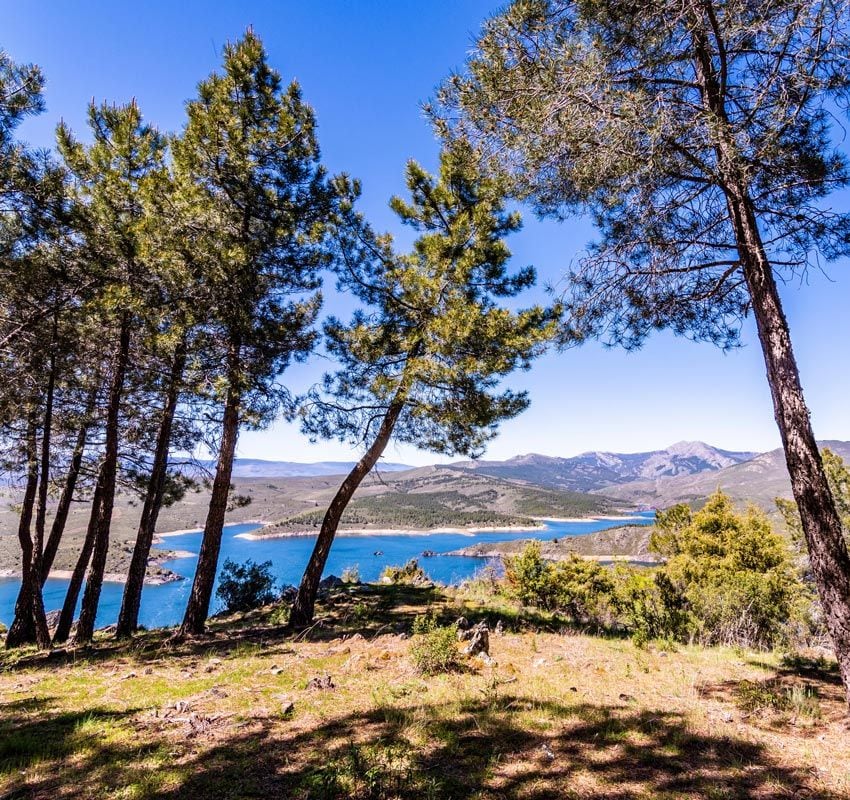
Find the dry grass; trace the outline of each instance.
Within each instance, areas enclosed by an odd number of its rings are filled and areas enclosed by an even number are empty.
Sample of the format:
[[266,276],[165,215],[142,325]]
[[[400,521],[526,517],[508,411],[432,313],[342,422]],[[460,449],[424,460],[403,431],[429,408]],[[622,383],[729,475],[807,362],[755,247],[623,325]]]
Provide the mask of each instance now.
[[[129,646],[103,640],[90,650],[0,656],[0,798],[480,798],[575,798],[623,800],[642,798],[850,798],[850,748],[841,688],[831,664],[800,661],[784,665],[778,657],[716,649],[638,650],[629,641],[553,631],[545,618],[518,616],[423,589],[373,588],[336,595],[322,611],[324,623],[298,639],[271,625],[273,611],[216,621],[208,640],[174,643],[162,631],[145,634]],[[509,632],[490,638],[494,665],[472,661],[464,672],[424,678],[413,669],[404,632],[429,603],[447,616],[504,618]],[[331,676],[334,689],[309,688],[311,678]],[[776,695],[785,699],[776,703],[755,701]]]

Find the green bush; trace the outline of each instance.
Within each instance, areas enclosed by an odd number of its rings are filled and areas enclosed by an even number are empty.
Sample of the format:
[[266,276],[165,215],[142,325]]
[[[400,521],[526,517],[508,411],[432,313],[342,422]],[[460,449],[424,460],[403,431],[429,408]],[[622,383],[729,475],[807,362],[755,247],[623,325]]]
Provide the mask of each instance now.
[[241,565],[228,559],[224,563],[216,594],[223,604],[225,611],[248,611],[275,601],[275,582],[270,570],[272,565],[271,560],[258,564],[249,559]]
[[667,559],[663,566],[653,569],[622,567],[613,570],[575,556],[566,561],[553,563],[543,559],[540,542],[533,541],[518,555],[504,558],[505,582],[509,595],[526,605],[567,612],[575,621],[624,626],[638,643],[660,639],[731,645],[763,649],[786,645],[811,628],[811,597],[804,586],[786,541],[773,531],[765,513],[755,508],[737,513],[729,497],[718,491],[699,512],[681,504],[659,513],[650,545]]
[[531,541],[519,555],[504,558],[505,578],[509,594],[524,604],[550,610],[564,611],[577,621],[602,624],[611,622],[615,616],[614,597],[614,585],[610,570],[596,562],[573,555],[566,561],[554,562],[546,561],[541,554],[541,547],[539,541]]
[[430,580],[425,572],[419,565],[417,559],[410,559],[405,565],[401,566],[388,565],[381,573],[381,581],[385,583],[396,584],[419,585],[430,583]]
[[551,562],[544,560],[541,554],[541,546],[539,541],[533,540],[517,556],[508,556],[503,559],[505,578],[510,595],[525,605],[546,609],[553,608],[555,601],[554,571]]
[[424,675],[430,675],[458,670],[461,663],[457,640],[457,625],[440,625],[435,615],[430,613],[415,618],[412,629],[413,637],[410,647],[410,655],[417,670]]
[[756,648],[772,648],[787,643],[790,630],[805,614],[805,608],[809,600],[786,541],[772,529],[770,522],[762,510],[751,507],[743,514],[736,512],[729,497],[718,490],[688,522],[677,529],[674,538],[668,539],[669,557],[663,571],[677,591],[685,600],[690,613],[693,638],[703,644],[725,644]]
[[612,571],[594,560],[583,559],[573,553],[568,560],[557,562],[552,566],[552,577],[554,585],[555,606],[570,615],[575,621],[599,624],[609,624],[615,619],[617,611],[617,601]]
[[686,607],[686,601],[663,570],[642,570],[620,567],[616,572],[615,596],[612,605],[617,611],[623,624],[630,632],[635,643],[642,646],[652,640],[682,640],[687,638],[691,627],[690,616]]

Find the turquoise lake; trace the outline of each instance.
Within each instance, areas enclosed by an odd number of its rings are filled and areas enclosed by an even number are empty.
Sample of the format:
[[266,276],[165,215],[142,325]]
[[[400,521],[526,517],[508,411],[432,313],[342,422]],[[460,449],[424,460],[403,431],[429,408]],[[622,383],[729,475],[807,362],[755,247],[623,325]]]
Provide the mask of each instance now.
[[[358,567],[362,581],[376,581],[385,566],[403,564],[411,558],[420,558],[420,563],[432,580],[446,584],[455,584],[471,576],[487,564],[485,559],[441,555],[476,543],[504,541],[533,537],[543,540],[590,533],[623,524],[625,520],[608,519],[575,522],[545,521],[545,530],[528,531],[368,535],[338,536],[332,547],[325,574],[340,575],[346,567]],[[256,562],[271,561],[273,573],[281,585],[298,583],[315,542],[314,535],[251,541],[236,536],[258,529],[256,523],[225,526],[221,550],[220,565],[227,559],[240,562],[250,559]],[[166,562],[165,566],[186,579],[158,586],[144,586],[139,623],[148,627],[168,626],[180,623],[190,589],[201,539],[201,531],[166,537],[164,548],[189,552],[195,555]],[[98,627],[116,622],[123,589],[123,584],[109,583],[103,586],[97,622]],[[8,625],[12,619],[19,579],[0,579],[0,621]],[[65,579],[49,579],[45,585],[44,596],[47,610],[60,609],[68,584]],[[629,524],[651,524],[655,512],[639,512],[629,519]],[[214,596],[211,612],[218,610],[218,601]],[[421,557],[425,550],[438,553],[429,557]]]

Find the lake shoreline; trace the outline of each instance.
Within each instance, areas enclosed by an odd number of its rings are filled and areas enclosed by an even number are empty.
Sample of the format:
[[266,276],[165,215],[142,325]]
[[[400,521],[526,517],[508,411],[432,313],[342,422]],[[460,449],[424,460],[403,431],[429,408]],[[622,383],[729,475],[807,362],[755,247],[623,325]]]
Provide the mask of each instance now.
[[[348,538],[376,536],[422,536],[436,534],[455,534],[473,536],[478,533],[487,533],[502,532],[506,533],[527,532],[531,533],[546,530],[546,525],[532,526],[517,526],[477,527],[472,528],[446,527],[427,529],[345,529],[337,531],[336,536]],[[281,532],[264,534],[244,533],[236,534],[234,538],[238,538],[253,541],[317,536],[319,532],[318,528],[310,530]]]
[[[539,524],[533,526],[525,525],[501,526],[474,526],[464,527],[450,526],[426,529],[390,529],[386,528],[372,529],[359,528],[338,530],[336,535],[340,537],[391,536],[425,536],[435,534],[455,534],[473,536],[479,533],[507,533],[538,532],[547,530],[547,523],[578,523],[598,521],[613,521],[626,523],[642,519],[639,515],[630,514],[628,515],[595,515],[587,517],[566,518],[544,517],[530,517]],[[236,534],[234,538],[254,541],[315,536],[319,534],[319,527],[308,530],[255,533],[248,532]],[[257,524],[264,528],[271,524],[258,521],[248,521],[240,524]],[[177,535],[175,532],[161,535]]]
[[[150,576],[145,578],[144,584],[148,586],[159,586],[184,580],[184,577],[172,572],[161,575]],[[126,584],[127,580],[127,575],[122,573],[106,572],[103,578],[103,583]],[[1,568],[0,573],[0,579],[21,579],[21,569],[10,568]],[[73,570],[51,570],[47,579],[70,580],[73,574]],[[180,557],[180,554],[161,559],[162,562]]]

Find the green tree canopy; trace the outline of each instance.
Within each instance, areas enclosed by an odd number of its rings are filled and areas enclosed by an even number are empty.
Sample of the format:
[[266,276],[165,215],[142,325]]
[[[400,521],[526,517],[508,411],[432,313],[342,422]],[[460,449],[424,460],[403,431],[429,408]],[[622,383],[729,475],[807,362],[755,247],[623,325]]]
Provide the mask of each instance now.
[[501,378],[517,368],[527,368],[553,334],[555,313],[538,306],[513,312],[502,302],[533,285],[535,274],[530,266],[509,274],[510,251],[503,239],[520,228],[519,216],[504,209],[504,190],[499,181],[481,177],[468,153],[450,152],[442,155],[439,176],[430,176],[417,163],[409,162],[406,175],[411,202],[394,197],[390,204],[403,222],[419,234],[409,254],[396,254],[390,237],[374,237],[361,219],[347,218],[351,224],[341,229],[342,268],[338,270],[340,287],[365,303],[348,325],[333,318],[324,326],[329,350],[342,363],[339,371],[325,377],[324,392],[314,392],[304,415],[304,428],[315,437],[337,437],[357,443],[372,441],[374,428],[395,400],[403,405],[393,429],[393,439],[427,450],[450,454],[478,455],[496,432],[499,421],[519,414],[528,404],[527,394],[498,386]]

